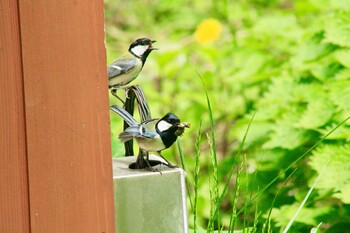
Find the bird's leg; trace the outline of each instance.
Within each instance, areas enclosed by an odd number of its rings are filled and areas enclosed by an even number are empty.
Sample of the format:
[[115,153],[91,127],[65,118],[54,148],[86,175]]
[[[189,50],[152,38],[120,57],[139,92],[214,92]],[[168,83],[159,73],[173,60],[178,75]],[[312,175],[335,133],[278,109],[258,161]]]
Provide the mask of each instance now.
[[[149,153],[140,149],[139,154],[135,163],[135,168],[138,169],[145,169],[154,172],[160,172],[158,173],[162,174],[160,170],[152,167],[149,161]],[[146,156],[146,160],[145,158]]]
[[166,162],[167,163],[161,162],[161,163],[166,166],[170,168],[178,168],[178,166],[174,165],[168,161],[165,157],[162,156],[160,152],[158,152],[161,158],[165,160]]
[[125,103],[117,94],[117,92],[118,88],[111,88],[111,94],[121,101],[124,106],[125,104]]
[[153,168],[150,164],[148,160],[145,160],[145,161],[147,165],[148,166],[144,169],[154,172],[159,172],[162,176],[162,172],[158,169],[156,168]]

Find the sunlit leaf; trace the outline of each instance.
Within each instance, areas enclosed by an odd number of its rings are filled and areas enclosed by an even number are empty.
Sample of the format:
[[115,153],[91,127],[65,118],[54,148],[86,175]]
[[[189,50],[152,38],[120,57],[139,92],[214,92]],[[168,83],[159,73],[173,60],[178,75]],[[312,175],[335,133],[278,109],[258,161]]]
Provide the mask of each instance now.
[[342,80],[344,81],[339,81],[330,83],[329,86],[330,98],[333,103],[341,110],[348,111],[349,113],[350,109],[350,80]]
[[342,10],[350,10],[350,5],[348,0],[330,0],[330,2],[331,6],[337,9]]
[[302,116],[299,123],[302,128],[309,129],[314,129],[320,127],[324,125],[329,121],[332,116],[334,112],[334,106],[327,98],[317,99],[316,100],[317,96],[316,95],[314,101],[308,103],[308,104],[307,108],[305,112]]
[[327,43],[323,43],[322,41],[324,38],[324,32],[318,32],[311,37],[305,40],[305,42],[301,44],[301,45],[297,51],[296,57],[292,57],[294,62],[302,63],[318,59],[334,50],[335,46],[331,44]]
[[270,138],[263,146],[263,148],[282,148],[292,150],[305,143],[308,139],[307,135],[305,130],[300,129],[287,125],[288,126],[279,125],[281,126],[275,128],[273,132],[271,133]]
[[[302,208],[298,216],[296,217],[295,222],[302,223],[309,225],[317,225],[318,223],[317,219],[318,217],[328,213],[330,211],[330,207],[325,207],[309,208],[306,207]],[[294,204],[292,205],[285,205],[277,209],[273,209],[272,214],[272,216],[277,225],[278,226],[282,227],[286,225],[293,216],[295,212],[296,212],[298,208],[298,204]]]
[[311,167],[319,173],[320,173],[325,163],[330,160],[325,172],[322,175],[316,187],[320,189],[333,189],[335,192],[334,196],[341,199],[345,203],[350,204],[350,165],[350,144],[340,145],[334,144],[336,145],[325,145],[315,150],[312,155],[309,163]]
[[337,50],[335,54],[336,59],[343,65],[347,67],[348,68],[350,68],[350,49],[340,49],[342,50]]
[[344,11],[339,11],[334,14],[334,15],[328,22],[326,30],[326,36],[325,40],[334,44],[341,46],[350,47],[350,15],[348,12]]

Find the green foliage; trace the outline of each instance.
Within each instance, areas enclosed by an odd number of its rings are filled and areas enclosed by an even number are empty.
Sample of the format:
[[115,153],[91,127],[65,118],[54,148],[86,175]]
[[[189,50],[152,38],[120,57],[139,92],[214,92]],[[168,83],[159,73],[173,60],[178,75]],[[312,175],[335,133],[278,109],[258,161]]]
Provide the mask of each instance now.
[[[196,232],[201,232],[200,228],[207,229],[208,224],[220,232],[235,229],[239,232],[248,232],[247,227],[252,231],[276,232],[288,223],[328,159],[329,164],[299,215],[293,223],[292,229],[298,232],[309,232],[312,228],[324,232],[339,232],[349,226],[350,208],[350,166],[350,122],[346,122],[331,134],[326,135],[350,115],[350,5],[347,0],[286,0],[188,1],[184,0],[168,1],[119,1],[105,0],[107,58],[109,62],[126,50],[130,41],[138,37],[147,36],[157,40],[156,46],[161,49],[153,52],[149,57],[143,71],[134,83],[142,86],[150,105],[153,117],[161,116],[170,111],[192,124],[190,129],[186,130],[181,142],[188,177],[189,191],[196,194],[195,214],[190,209],[190,216],[195,215],[195,222],[189,222],[192,228],[197,223]],[[220,39],[206,44],[198,43],[193,35],[202,19],[214,18],[220,21],[223,28]],[[115,139],[122,128],[120,119],[111,114],[113,156],[123,156],[123,146]],[[164,156],[179,162],[179,153],[174,147],[164,151]],[[214,210],[210,197],[212,189],[213,201],[220,207]],[[243,137],[255,112],[247,137]],[[205,91],[198,73],[205,84]],[[320,221],[325,223],[316,228]]]
[[327,167],[327,173],[323,174],[317,186],[316,187],[323,190],[332,190],[333,196],[340,199],[343,203],[348,204],[350,203],[350,145],[332,144],[330,145],[324,145],[314,151],[309,163],[311,167],[319,173],[322,168],[322,163],[325,163],[328,159],[330,161]]
[[[296,218],[294,223],[312,226],[314,226],[318,224],[318,223],[316,219],[320,216],[321,216],[330,212],[330,207],[318,207],[306,208],[304,207]],[[272,214],[272,218],[276,221],[276,226],[283,227],[287,224],[297,210],[298,209],[298,205],[285,205],[281,207],[281,208],[273,210]]]
[[337,12],[331,17],[330,18],[326,27],[326,41],[330,42],[336,45],[347,47],[349,47],[350,45],[350,30],[349,26],[350,22],[350,16],[347,11],[339,11],[341,12]]

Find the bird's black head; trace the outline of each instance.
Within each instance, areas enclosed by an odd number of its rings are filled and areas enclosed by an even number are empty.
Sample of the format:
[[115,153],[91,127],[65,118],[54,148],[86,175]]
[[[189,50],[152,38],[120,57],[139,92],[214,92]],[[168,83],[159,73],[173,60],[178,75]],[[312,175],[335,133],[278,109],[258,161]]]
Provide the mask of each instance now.
[[153,50],[158,49],[151,46],[157,41],[146,38],[139,38],[132,43],[129,48],[129,52],[133,54],[135,56],[141,59],[143,63],[147,60],[146,59],[151,52]]
[[168,113],[156,123],[156,130],[157,132],[160,136],[166,148],[170,147],[176,140],[177,139],[177,135],[175,133],[180,123],[180,119],[172,113]]

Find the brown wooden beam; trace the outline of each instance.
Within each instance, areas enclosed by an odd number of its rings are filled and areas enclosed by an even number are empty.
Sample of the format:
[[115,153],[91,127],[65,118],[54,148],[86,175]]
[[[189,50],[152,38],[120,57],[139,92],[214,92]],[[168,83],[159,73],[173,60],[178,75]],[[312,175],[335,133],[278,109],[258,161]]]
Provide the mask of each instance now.
[[0,232],[13,233],[28,233],[30,230],[28,196],[28,186],[25,129],[24,98],[23,95],[23,82],[21,57],[20,34],[18,6],[17,1],[11,0],[0,1],[0,100]]
[[[1,156],[0,161],[1,175],[1,186],[5,185],[8,189],[1,187],[0,228],[4,218],[9,230],[4,232],[58,233],[67,232],[115,232],[114,219],[110,130],[104,35],[103,1],[89,0],[66,0],[58,1],[36,0],[19,1],[19,18],[17,12],[16,1],[1,1],[0,7],[7,15],[1,14],[2,24],[10,33],[1,38],[1,42],[12,43],[12,47],[1,47],[1,53],[7,55],[1,58],[1,107],[5,110],[0,113],[4,119],[0,136],[7,138],[1,145],[10,145],[0,150],[7,153],[7,157]],[[28,178],[30,208],[28,213],[28,195],[27,180]],[[3,193],[6,197],[7,204],[3,204]],[[7,4],[11,5],[11,12],[7,8]],[[1,216],[4,208],[6,216]]]

